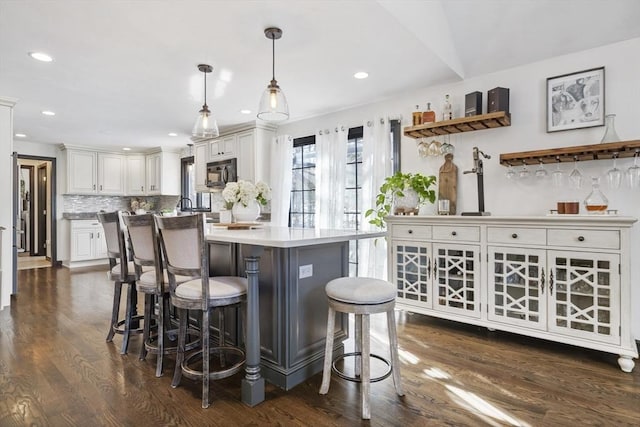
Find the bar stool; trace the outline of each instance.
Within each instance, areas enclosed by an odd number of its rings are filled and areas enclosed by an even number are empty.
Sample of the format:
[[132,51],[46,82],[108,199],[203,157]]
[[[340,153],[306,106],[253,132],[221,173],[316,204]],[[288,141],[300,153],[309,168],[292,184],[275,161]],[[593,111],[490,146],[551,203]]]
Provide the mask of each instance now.
[[[210,310],[218,309],[219,315],[223,317],[224,307],[239,307],[246,302],[247,278],[231,276],[209,277],[209,256],[208,245],[204,238],[205,217],[201,214],[174,217],[154,216],[169,281],[169,287],[171,304],[179,311],[178,349],[172,387],[177,387],[183,375],[190,379],[200,379],[202,383],[202,408],[209,408],[209,381],[228,377],[240,371],[245,363],[245,352],[237,347],[225,345],[224,319],[220,317],[218,347],[211,347],[209,340]],[[200,310],[202,314],[200,333],[201,348],[185,358],[185,345],[188,319],[187,310]],[[210,369],[210,354],[218,354],[220,358],[220,369],[214,370]],[[176,276],[192,276],[192,280],[178,284]],[[196,365],[201,360],[203,368],[199,369]],[[232,364],[226,364],[230,359]]]
[[[143,317],[137,314],[137,296],[135,268],[133,262],[128,261],[125,238],[120,222],[120,211],[107,213],[101,212],[96,215],[103,227],[110,268],[108,274],[108,278],[113,281],[115,286],[111,321],[106,341],[111,343],[115,334],[124,335],[120,353],[127,354],[129,339],[132,334],[142,334],[144,329],[136,326]],[[128,285],[124,319],[119,320],[120,303],[123,284]]]
[[[392,374],[396,392],[400,396],[404,395],[401,384],[400,369],[394,311],[396,290],[393,284],[383,280],[361,277],[346,277],[332,280],[328,282],[325,289],[329,302],[324,365],[322,382],[319,393],[326,394],[329,389],[332,370],[342,378],[347,380],[361,383],[360,391],[363,419],[370,419],[370,383],[382,380]],[[355,352],[339,356],[332,360],[336,312],[349,313],[355,314]],[[391,362],[381,356],[370,353],[370,322],[369,315],[386,312],[390,346]],[[347,376],[335,367],[337,361],[350,356],[356,357],[355,377]],[[387,372],[376,378],[370,378],[370,357],[383,361],[388,367]]]
[[[171,346],[165,345],[165,339],[169,336],[177,336],[177,331],[171,327],[169,304],[168,278],[162,264],[159,242],[157,238],[156,227],[152,214],[134,215],[127,215],[123,214],[122,217],[130,245],[130,254],[134,264],[137,290],[145,294],[143,340],[139,356],[140,360],[145,360],[147,352],[157,355],[156,362],[156,377],[162,376],[164,355],[176,353],[178,344]],[[191,280],[191,276],[175,276],[178,284]],[[186,347],[187,351],[195,347],[199,341],[189,343]],[[152,322],[155,322],[155,334],[153,334]],[[196,333],[192,329],[191,334]],[[155,313],[157,304],[157,315]]]

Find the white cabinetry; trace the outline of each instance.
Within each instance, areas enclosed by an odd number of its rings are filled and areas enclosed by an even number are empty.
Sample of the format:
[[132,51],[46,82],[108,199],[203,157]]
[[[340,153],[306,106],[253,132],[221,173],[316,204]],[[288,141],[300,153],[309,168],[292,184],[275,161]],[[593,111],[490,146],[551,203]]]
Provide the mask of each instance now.
[[237,153],[237,137],[234,133],[209,142],[208,143],[209,161],[216,161],[236,157]]
[[206,184],[207,176],[208,150],[208,142],[195,143],[194,150],[195,186],[195,190],[198,192],[208,192],[209,190]]
[[389,269],[392,282],[397,285],[398,307],[430,315],[618,354],[618,362],[623,371],[630,372],[638,355],[631,331],[629,231],[636,218],[605,216],[559,217],[487,217],[470,219],[466,217],[389,217]]
[[146,155],[146,183],[147,187],[146,192],[147,195],[180,195],[180,157],[179,153],[167,152],[158,152]]
[[70,263],[81,261],[98,260],[107,258],[106,242],[102,225],[96,220],[71,220],[71,227],[70,250]]
[[125,157],[119,154],[98,152],[83,150],[69,149],[67,152],[67,193],[72,194],[90,194],[121,195],[125,195]]
[[126,158],[126,181],[127,195],[139,195],[141,196],[146,194],[146,159],[144,155],[128,155]]

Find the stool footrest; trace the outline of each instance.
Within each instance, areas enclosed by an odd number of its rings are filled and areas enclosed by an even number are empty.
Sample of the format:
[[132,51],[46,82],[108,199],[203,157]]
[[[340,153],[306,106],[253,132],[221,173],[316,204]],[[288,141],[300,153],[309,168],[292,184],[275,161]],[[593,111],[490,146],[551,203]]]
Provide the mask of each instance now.
[[[245,364],[246,358],[244,351],[236,347],[225,346],[221,347],[210,347],[209,351],[209,355],[234,355],[237,359],[233,365],[217,370],[210,369],[209,376],[210,379],[215,380],[229,377],[240,371]],[[202,370],[193,367],[193,365],[203,358],[203,351],[199,350],[186,357],[182,363],[181,367],[183,375],[190,379],[198,379],[202,378],[203,374]]]
[[[360,377],[350,376],[339,370],[335,363],[348,357],[354,357],[363,355],[361,352],[352,352],[350,353],[345,353],[334,358],[332,362],[332,371],[341,378],[350,381],[354,382],[361,383],[362,381]],[[391,375],[392,371],[392,367],[390,361],[383,357],[376,354],[370,354],[370,357],[377,359],[381,361],[386,364],[387,368],[386,372],[382,375],[370,379],[370,383],[381,381],[387,378]]]

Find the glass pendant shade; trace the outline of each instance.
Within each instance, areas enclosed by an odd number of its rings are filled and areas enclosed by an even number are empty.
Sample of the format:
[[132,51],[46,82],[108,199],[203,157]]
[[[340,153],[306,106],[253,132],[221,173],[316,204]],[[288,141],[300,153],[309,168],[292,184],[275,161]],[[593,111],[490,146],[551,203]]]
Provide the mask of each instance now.
[[275,40],[282,37],[282,30],[275,27],[271,27],[264,30],[266,37],[272,41],[272,79],[262,95],[258,109],[257,118],[269,122],[280,122],[289,119],[289,109],[286,97],[278,85],[275,76]]
[[204,103],[201,110],[200,110],[192,131],[192,136],[197,139],[206,138],[215,138],[219,136],[219,132],[217,122],[208,107],[207,102],[207,96],[206,75],[212,72],[213,68],[209,65],[205,64],[198,64],[198,70],[202,72],[204,76]]
[[219,131],[216,120],[208,108],[205,104],[199,112],[198,117],[193,128],[192,133],[193,137],[204,138],[214,138],[219,136]]
[[262,95],[259,106],[259,112],[257,115],[258,118],[265,121],[276,122],[287,120],[289,117],[289,110],[287,101],[285,95],[275,81],[274,79],[269,86],[265,90]]

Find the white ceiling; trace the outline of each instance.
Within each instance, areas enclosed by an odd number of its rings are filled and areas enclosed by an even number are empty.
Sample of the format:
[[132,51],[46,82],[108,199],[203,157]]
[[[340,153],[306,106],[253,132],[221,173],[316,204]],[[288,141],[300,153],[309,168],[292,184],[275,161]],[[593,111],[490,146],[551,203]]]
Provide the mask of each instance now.
[[[217,116],[220,129],[253,120],[260,97],[271,77],[271,43],[262,32],[268,26],[279,26],[284,36],[276,42],[276,78],[288,98],[292,121],[388,98],[403,92],[449,82],[640,36],[640,1],[636,0],[385,0],[181,1],[131,0],[94,2],[65,0],[48,1],[0,0],[0,95],[19,98],[14,115],[14,131],[29,135],[26,140],[45,143],[123,147],[183,146],[189,142],[190,131],[203,100],[202,76],[196,64],[209,63],[215,68],[208,78],[208,103]],[[55,57],[52,63],[37,62],[27,55],[30,51],[43,51]],[[353,73],[363,70],[371,74],[367,80],[354,80]],[[43,117],[41,110],[56,111],[56,117]],[[239,113],[244,107],[254,112],[249,116]],[[168,137],[168,132],[177,132],[179,137]]]

